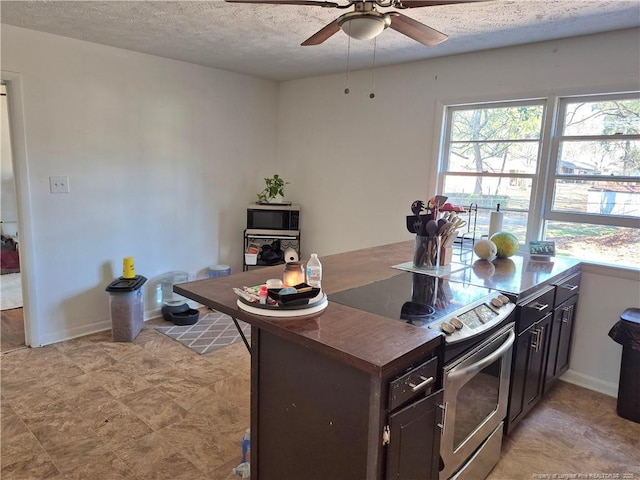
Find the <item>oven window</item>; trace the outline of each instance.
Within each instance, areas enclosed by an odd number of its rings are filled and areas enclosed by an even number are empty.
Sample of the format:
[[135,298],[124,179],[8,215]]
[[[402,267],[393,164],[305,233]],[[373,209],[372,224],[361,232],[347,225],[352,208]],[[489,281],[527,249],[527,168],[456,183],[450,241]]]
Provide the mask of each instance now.
[[502,358],[500,358],[476,374],[466,383],[460,389],[456,398],[454,434],[454,453],[461,444],[479,427],[490,414],[497,410],[498,406]]

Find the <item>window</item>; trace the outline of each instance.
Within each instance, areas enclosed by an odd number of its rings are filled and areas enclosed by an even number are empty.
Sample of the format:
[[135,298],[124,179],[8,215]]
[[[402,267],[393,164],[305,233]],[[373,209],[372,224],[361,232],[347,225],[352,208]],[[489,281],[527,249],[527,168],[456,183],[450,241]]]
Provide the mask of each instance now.
[[504,229],[515,234],[523,245],[530,240],[555,240],[557,255],[566,255],[640,267],[640,141],[640,95],[627,94],[540,99],[527,101],[493,103],[447,107],[437,188],[454,203],[463,206],[478,205],[476,237],[488,233],[489,213],[499,207],[505,214]]

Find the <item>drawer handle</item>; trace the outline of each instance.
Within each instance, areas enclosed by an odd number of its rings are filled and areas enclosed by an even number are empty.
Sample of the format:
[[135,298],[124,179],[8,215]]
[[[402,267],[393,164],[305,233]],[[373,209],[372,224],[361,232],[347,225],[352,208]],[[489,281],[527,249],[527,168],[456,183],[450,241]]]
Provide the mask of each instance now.
[[430,384],[434,382],[434,380],[435,380],[433,376],[427,378],[423,376],[420,376],[421,383],[418,384],[410,383],[408,385],[414,393],[424,388]]
[[531,308],[540,312],[548,308],[549,306],[549,304],[544,304],[536,303],[533,305],[527,307],[530,308]]
[[567,285],[560,285],[560,288],[562,288],[566,290],[573,291],[577,289],[578,287],[578,285],[571,285],[565,284]]

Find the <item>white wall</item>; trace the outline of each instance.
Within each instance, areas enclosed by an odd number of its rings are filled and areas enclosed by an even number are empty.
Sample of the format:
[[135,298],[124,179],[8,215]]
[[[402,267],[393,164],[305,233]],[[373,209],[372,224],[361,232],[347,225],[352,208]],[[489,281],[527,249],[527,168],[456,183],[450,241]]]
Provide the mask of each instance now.
[[303,251],[326,254],[409,239],[403,222],[414,199],[426,199],[434,193],[438,143],[443,103],[462,103],[500,99],[540,97],[551,94],[571,94],[640,89],[640,30],[634,29],[610,33],[433,59],[399,66],[375,69],[375,99],[370,99],[371,71],[350,72],[350,95],[343,94],[347,74],[326,76],[286,82],[280,85],[278,168],[290,183],[287,190],[303,208]]
[[[28,279],[35,321],[39,323],[40,342],[44,344],[110,327],[107,284],[122,273],[122,257],[134,256],[136,272],[150,279],[146,293],[146,311],[156,309],[154,280],[165,271],[182,270],[194,275],[212,264],[230,264],[235,272],[240,269],[245,209],[275,166],[277,127],[277,84],[252,77],[3,25],[1,30],[3,79],[9,71],[20,88],[24,122],[24,159],[28,178],[19,179],[18,194],[29,202],[34,275]],[[48,192],[50,175],[69,175],[71,193],[53,195]]]
[[583,270],[571,356],[571,369],[564,375],[563,379],[613,396],[617,395],[622,347],[608,336],[609,330],[619,319],[624,310],[631,307],[640,308],[640,271],[626,271],[619,269],[600,266],[586,265]]
[[[287,82],[280,85],[278,161],[281,172],[291,184],[288,191],[303,208],[303,258],[313,251],[322,255],[410,239],[403,222],[412,200],[429,198],[434,192],[443,104],[545,96],[635,90],[640,89],[640,29],[610,33],[435,59],[393,67],[377,69],[375,73],[375,99],[369,99],[371,71],[350,73],[350,95],[343,94],[346,75],[334,75]],[[607,270],[613,279],[596,274],[586,274],[579,304],[570,380],[615,395],[619,372],[620,347],[605,335],[625,308],[640,305],[640,284],[637,273],[620,279],[621,271]]]

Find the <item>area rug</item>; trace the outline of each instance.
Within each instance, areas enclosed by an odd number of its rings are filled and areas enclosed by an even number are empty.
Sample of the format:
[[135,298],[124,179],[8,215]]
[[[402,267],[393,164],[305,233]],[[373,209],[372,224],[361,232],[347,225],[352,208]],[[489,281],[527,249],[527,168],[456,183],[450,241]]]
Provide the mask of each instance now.
[[[216,311],[212,311],[201,317],[196,324],[188,326],[164,326],[154,327],[157,331],[170,337],[185,345],[192,350],[200,354],[204,354],[242,340],[240,335],[231,317],[225,314]],[[238,320],[238,322],[247,340],[249,340],[251,328],[249,324]]]
[[23,305],[21,281],[21,273],[12,273],[10,274],[0,275],[0,310],[7,310],[22,307]]

